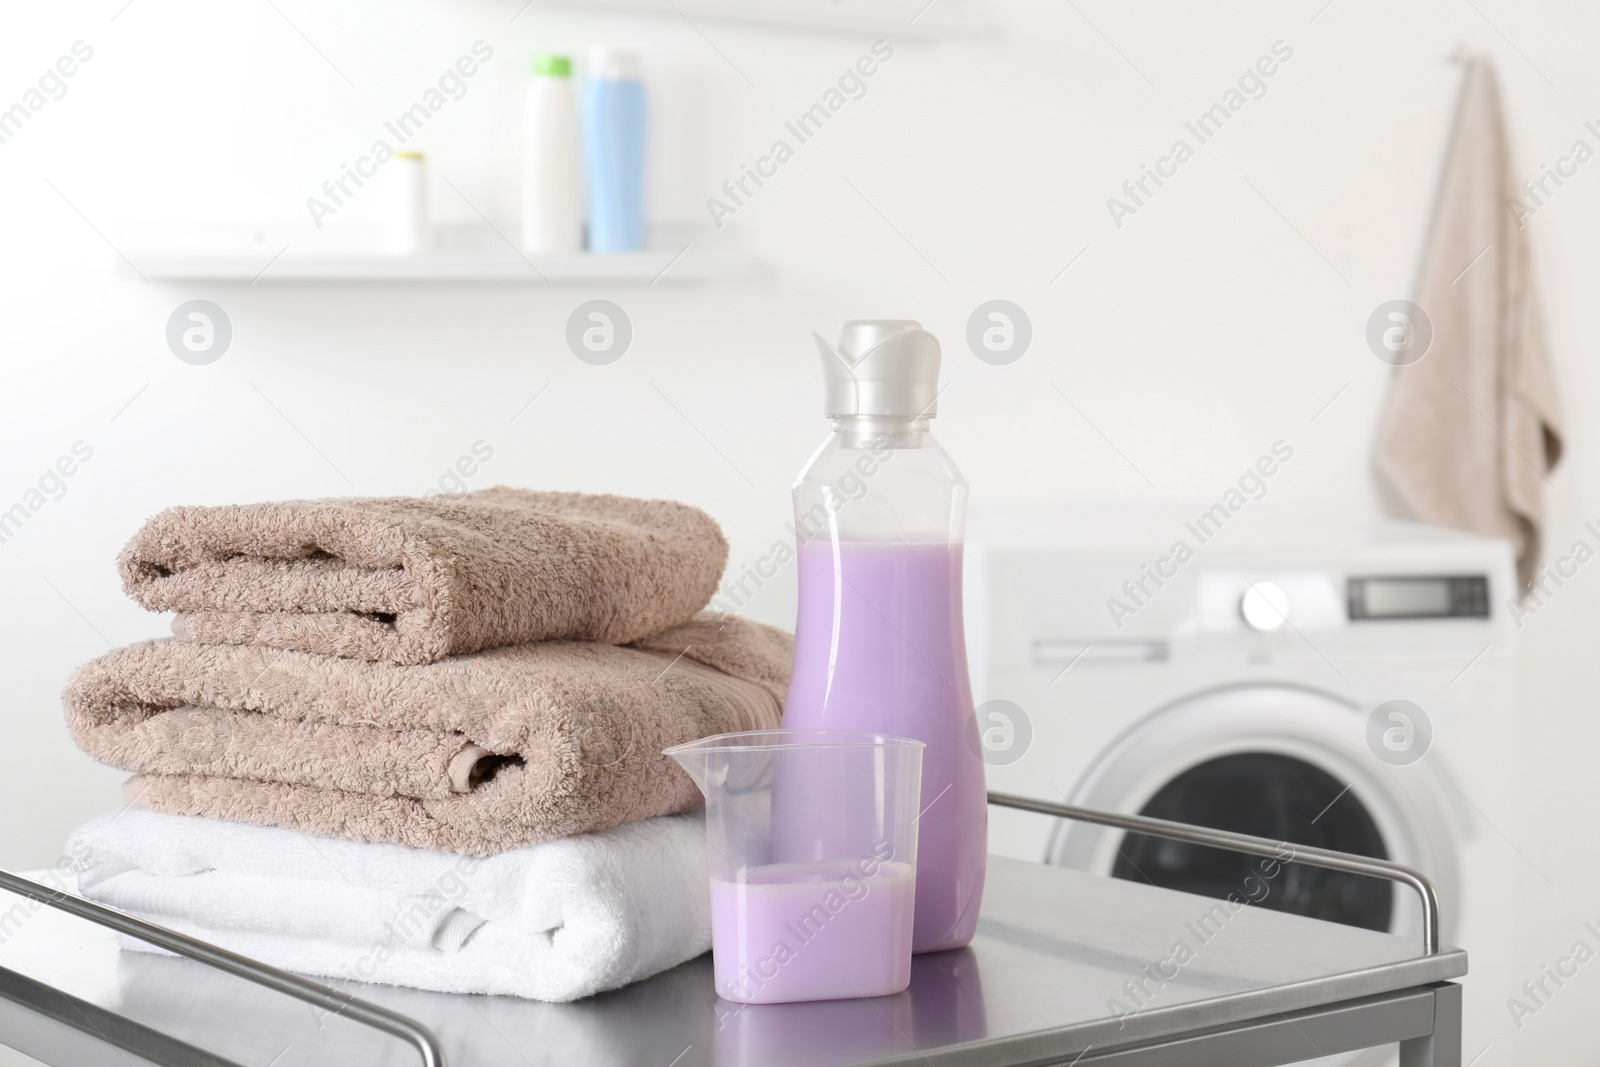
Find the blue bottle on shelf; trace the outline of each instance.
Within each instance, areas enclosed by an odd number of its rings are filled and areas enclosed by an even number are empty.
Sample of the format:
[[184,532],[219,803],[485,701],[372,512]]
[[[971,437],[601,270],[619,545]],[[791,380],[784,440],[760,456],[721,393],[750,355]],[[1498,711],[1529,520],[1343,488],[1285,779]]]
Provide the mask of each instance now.
[[602,46],[591,53],[584,111],[585,143],[588,201],[588,247],[591,252],[604,253],[640,251],[644,247],[643,198],[646,121],[645,94],[636,53]]

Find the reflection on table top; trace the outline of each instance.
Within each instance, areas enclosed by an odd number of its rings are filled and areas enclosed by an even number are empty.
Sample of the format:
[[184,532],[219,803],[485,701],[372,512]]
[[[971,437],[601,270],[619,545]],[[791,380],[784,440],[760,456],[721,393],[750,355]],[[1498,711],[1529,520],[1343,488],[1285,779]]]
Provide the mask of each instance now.
[[[992,857],[979,935],[968,949],[915,958],[911,989],[893,997],[790,1005],[739,1006],[713,994],[709,955],[623,990],[564,1005],[373,986],[350,986],[351,992],[417,1018],[438,1033],[453,1067],[523,1067],[546,1064],[819,1067],[872,1062],[1011,1065],[1113,1046],[1455,978],[1466,973],[1466,954],[1451,948],[1429,958],[1409,939],[1253,908],[1233,909],[1207,898],[1060,869]],[[115,934],[49,909],[37,909],[0,944],[0,965],[248,1067],[293,1067],[320,1063],[412,1064],[416,1054],[398,1042],[185,959],[118,950]]]

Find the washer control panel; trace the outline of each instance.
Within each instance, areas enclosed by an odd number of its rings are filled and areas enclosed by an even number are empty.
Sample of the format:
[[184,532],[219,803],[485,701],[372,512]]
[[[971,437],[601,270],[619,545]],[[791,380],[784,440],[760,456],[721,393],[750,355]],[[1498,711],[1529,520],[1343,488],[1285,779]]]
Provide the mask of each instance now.
[[1199,630],[1210,633],[1245,632],[1268,634],[1292,631],[1335,630],[1372,622],[1464,619],[1489,620],[1493,614],[1488,576],[1482,573],[1433,575],[1415,574],[1347,575],[1309,571],[1271,571],[1260,573],[1209,571],[1196,576],[1196,602]]

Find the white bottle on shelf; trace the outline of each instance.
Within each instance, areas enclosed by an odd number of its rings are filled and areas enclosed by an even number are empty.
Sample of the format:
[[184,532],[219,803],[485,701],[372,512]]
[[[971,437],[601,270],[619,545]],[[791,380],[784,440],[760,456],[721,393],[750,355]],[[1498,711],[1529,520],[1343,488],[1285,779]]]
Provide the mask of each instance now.
[[522,245],[528,254],[578,253],[584,246],[584,210],[580,129],[571,79],[570,58],[557,55],[537,55],[533,61],[533,76],[528,86],[524,109],[522,144]]
[[382,193],[381,215],[382,246],[387,253],[399,256],[414,255],[428,250],[432,244],[432,234],[428,210],[426,163],[424,154],[413,149],[396,152],[385,168]]

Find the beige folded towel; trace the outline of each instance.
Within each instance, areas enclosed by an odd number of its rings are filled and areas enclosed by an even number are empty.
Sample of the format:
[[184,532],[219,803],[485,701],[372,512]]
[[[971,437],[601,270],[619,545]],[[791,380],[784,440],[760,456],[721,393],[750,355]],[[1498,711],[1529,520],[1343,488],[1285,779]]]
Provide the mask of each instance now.
[[1544,515],[1543,486],[1562,453],[1560,406],[1532,270],[1529,240],[1508,206],[1519,196],[1494,72],[1487,58],[1469,61],[1415,296],[1434,328],[1431,348],[1418,363],[1395,367],[1378,435],[1377,469],[1413,518],[1511,540],[1523,584],[1536,573]]
[[68,727],[80,747],[102,762],[138,773],[126,786],[129,801],[163,812],[284,826],[311,833],[485,855],[699,806],[701,794],[661,749],[710,734],[778,727],[792,652],[791,635],[759,624],[708,614],[629,646],[560,641],[514,646],[414,667],[247,646],[207,646],[165,639],[117,650],[81,668],[64,693]]
[[203,644],[252,645],[416,665],[483,649],[549,639],[626,643],[686,621],[708,603],[727,559],[727,543],[714,519],[687,504],[604,495],[538,492],[501,487],[452,498],[338,499],[170,509],[150,519],[125,548],[118,563],[127,593],[150,610],[179,612],[172,629],[181,639]]

